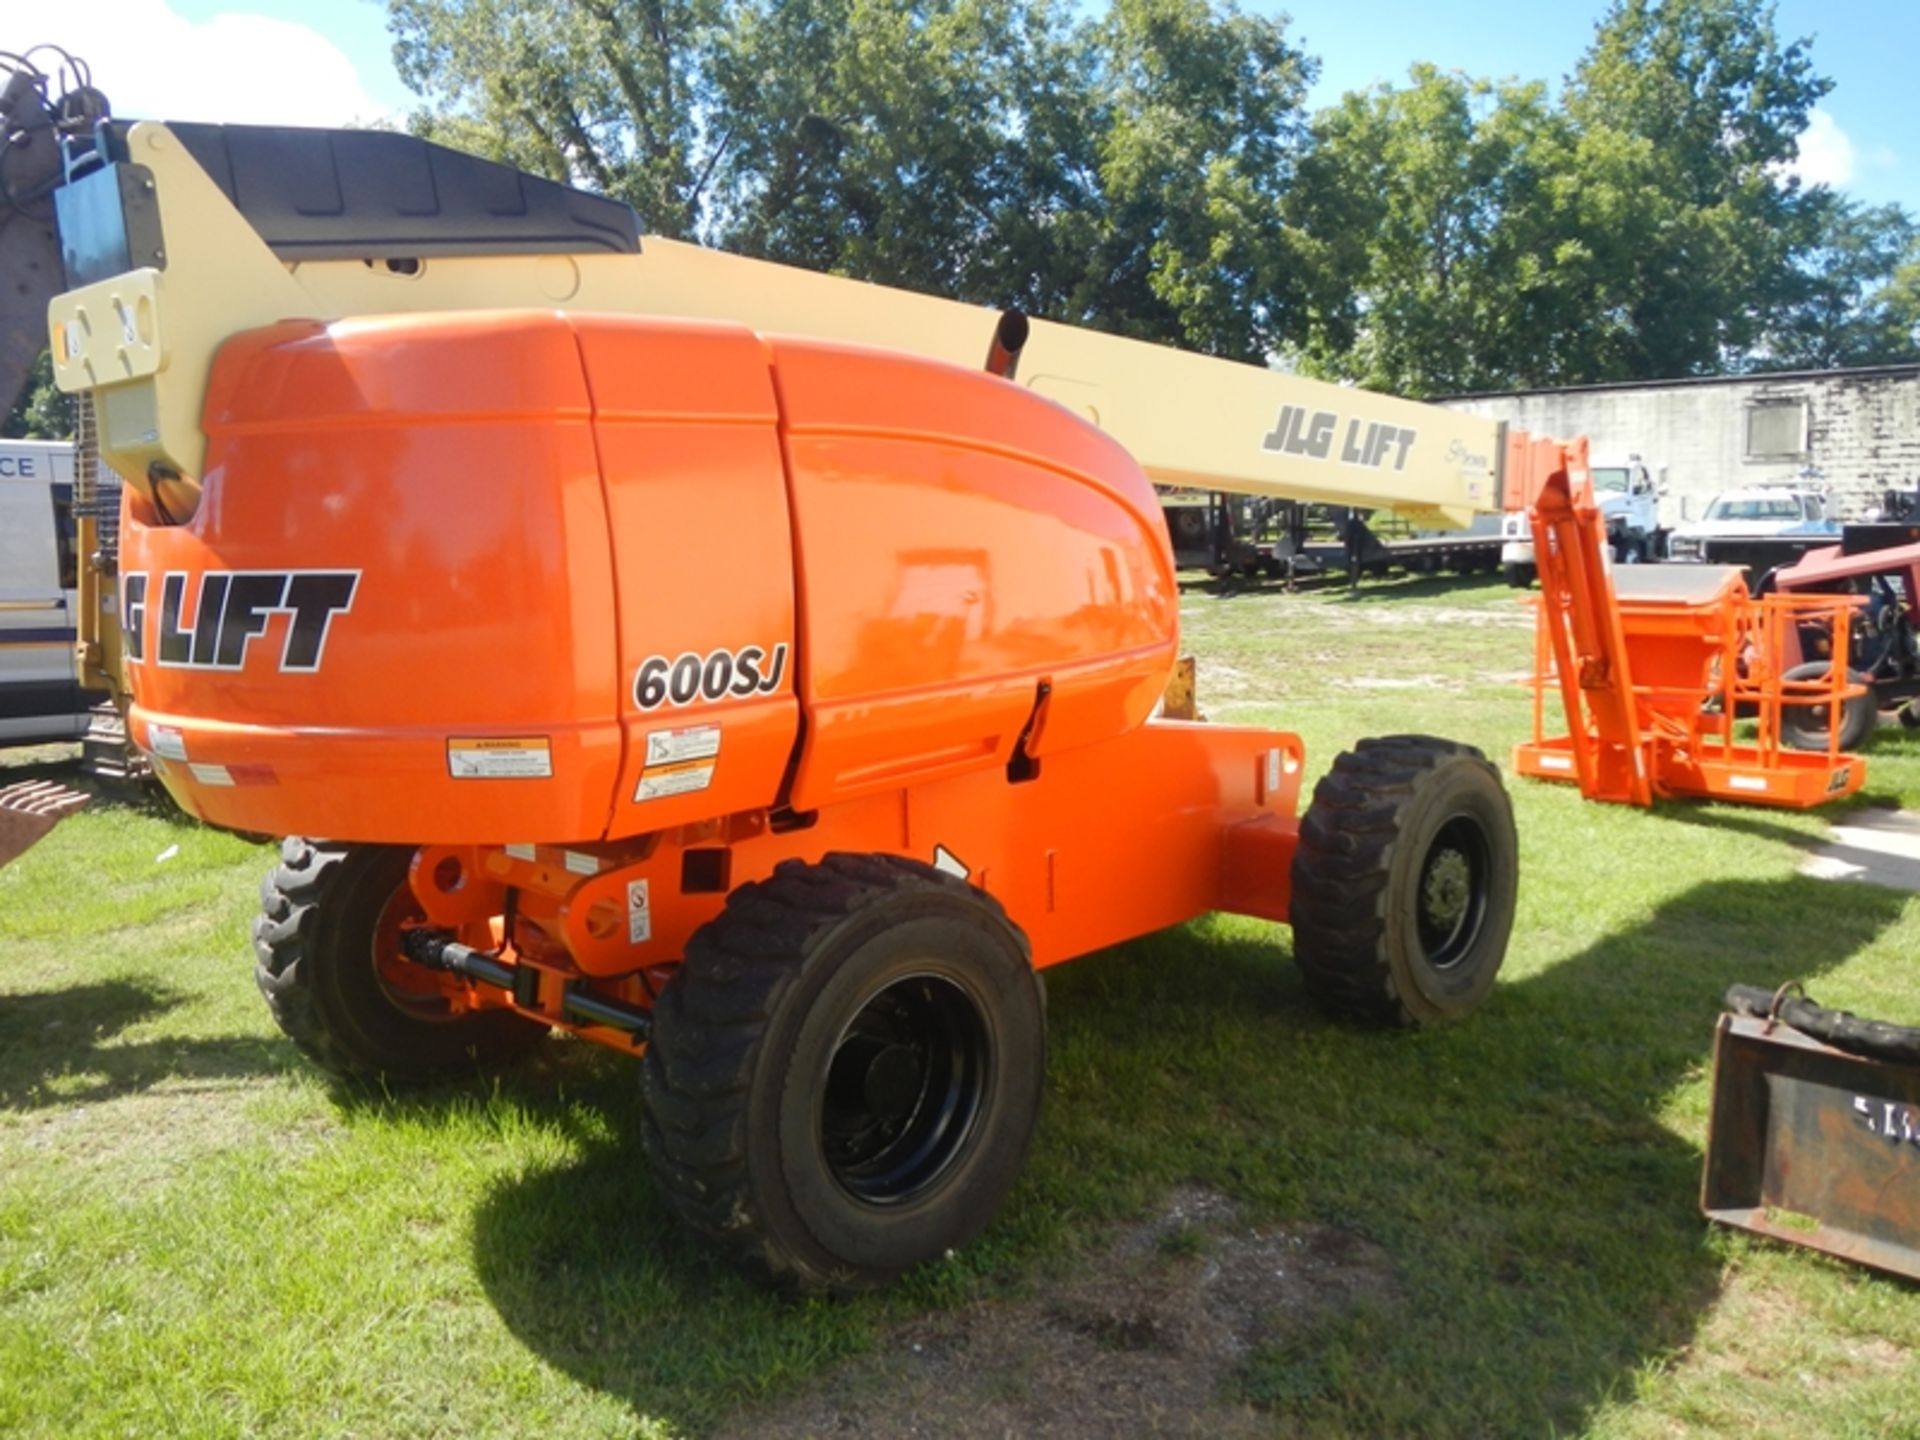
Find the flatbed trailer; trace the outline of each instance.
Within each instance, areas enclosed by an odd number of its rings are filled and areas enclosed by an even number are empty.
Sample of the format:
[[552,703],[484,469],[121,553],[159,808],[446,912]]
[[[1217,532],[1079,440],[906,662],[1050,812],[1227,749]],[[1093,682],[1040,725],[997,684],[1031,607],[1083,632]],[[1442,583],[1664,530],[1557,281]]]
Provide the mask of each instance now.
[[1363,574],[1384,574],[1395,569],[1424,574],[1450,571],[1459,574],[1492,574],[1498,569],[1502,540],[1498,527],[1499,516],[1490,514],[1475,522],[1475,527],[1462,532],[1417,534],[1382,538],[1363,519],[1348,526],[1345,538],[1337,541],[1309,542],[1301,552],[1321,569]]
[[1161,496],[1177,563],[1183,569],[1203,569],[1212,574],[1296,578],[1323,574],[1384,575],[1395,570],[1426,574],[1447,571],[1463,574],[1492,573],[1498,568],[1502,544],[1498,514],[1480,515],[1467,530],[1380,534],[1369,520],[1376,512],[1340,507],[1324,507],[1221,492]]

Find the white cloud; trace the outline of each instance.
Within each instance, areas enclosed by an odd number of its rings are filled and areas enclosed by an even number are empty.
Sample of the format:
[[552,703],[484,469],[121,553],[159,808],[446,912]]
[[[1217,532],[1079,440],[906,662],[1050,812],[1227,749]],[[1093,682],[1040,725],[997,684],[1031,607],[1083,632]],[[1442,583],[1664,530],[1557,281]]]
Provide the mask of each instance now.
[[[95,85],[110,97],[116,115],[128,118],[322,126],[335,126],[384,118],[385,112],[367,93],[351,60],[335,45],[308,25],[241,12],[220,13],[203,22],[188,21],[162,0],[87,0],[50,9],[38,27],[47,34],[14,37],[14,44],[53,40],[90,64]],[[44,51],[33,59],[45,68],[50,58]]]
[[1797,176],[1806,186],[1825,185],[1841,189],[1853,180],[1859,166],[1859,156],[1855,145],[1831,114],[1819,107],[1810,111],[1808,129],[1800,136],[1798,157],[1786,167],[1787,173]]

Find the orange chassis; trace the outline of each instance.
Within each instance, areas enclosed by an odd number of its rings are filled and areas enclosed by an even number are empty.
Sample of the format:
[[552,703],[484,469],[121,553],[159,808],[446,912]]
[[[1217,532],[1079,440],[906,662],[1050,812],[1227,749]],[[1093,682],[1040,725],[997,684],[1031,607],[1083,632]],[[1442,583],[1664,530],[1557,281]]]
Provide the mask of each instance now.
[[1153,488],[1126,452],[1074,414],[994,376],[852,347],[763,337],[736,326],[630,317],[511,313],[283,323],[227,342],[205,402],[209,463],[201,505],[183,521],[129,490],[121,567],[134,735],[182,806],[215,824],[411,849],[412,929],[458,934],[467,973],[434,975],[387,953],[382,975],[401,992],[437,983],[456,1009],[506,1006],[630,1050],[647,1031],[644,1010],[694,934],[741,885],[832,852],[897,854],[963,875],[1002,904],[1041,967],[1219,909],[1285,921],[1303,747],[1288,734],[1150,719],[1177,656],[1178,589]]
[[897,854],[944,867],[993,893],[1031,942],[1033,965],[1043,967],[1218,910],[1286,922],[1303,750],[1297,736],[1261,730],[1158,720],[1125,736],[1045,761],[1034,778],[1012,785],[1001,772],[980,772],[836,805],[807,816],[757,811],[605,845],[425,846],[412,860],[412,889],[427,926],[453,932],[475,949],[499,945],[501,915],[512,914],[517,944],[495,952],[519,979],[516,987],[446,977],[457,1004],[505,1006],[625,1051],[641,1044],[646,1028],[594,1023],[583,993],[644,1010],[666,981],[692,933],[719,913],[728,893],[788,860],[814,860],[833,851]]

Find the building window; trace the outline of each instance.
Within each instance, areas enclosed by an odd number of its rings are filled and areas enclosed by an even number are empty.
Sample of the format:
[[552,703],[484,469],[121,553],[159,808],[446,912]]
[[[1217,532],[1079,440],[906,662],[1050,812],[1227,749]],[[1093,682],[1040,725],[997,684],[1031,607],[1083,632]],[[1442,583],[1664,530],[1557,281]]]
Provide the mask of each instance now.
[[1800,460],[1807,454],[1807,403],[1802,399],[1752,401],[1747,408],[1745,458],[1750,461]]

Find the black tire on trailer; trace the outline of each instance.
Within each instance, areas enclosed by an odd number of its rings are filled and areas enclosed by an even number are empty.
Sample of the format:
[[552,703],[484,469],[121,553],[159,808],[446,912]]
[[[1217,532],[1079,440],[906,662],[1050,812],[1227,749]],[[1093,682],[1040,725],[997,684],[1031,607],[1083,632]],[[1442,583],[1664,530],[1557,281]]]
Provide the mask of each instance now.
[[1536,567],[1530,563],[1505,563],[1500,567],[1507,584],[1513,588],[1523,589],[1533,586],[1536,576]]
[[[398,957],[400,927],[420,914],[405,881],[412,852],[404,847],[334,845],[291,837],[282,843],[280,861],[262,880],[260,912],[253,923],[256,980],[278,1025],[306,1055],[324,1068],[343,1077],[410,1085],[517,1059],[544,1037],[547,1028],[504,1008],[455,1013],[445,994],[445,980]],[[409,967],[417,972],[417,984],[403,988],[391,978]]]
[[[1838,748],[1842,751],[1857,751],[1870,739],[1878,723],[1877,701],[1871,678],[1863,672],[1849,669],[1849,682],[1864,687],[1864,693],[1842,702]],[[1824,751],[1828,748],[1831,723],[1828,704],[1786,705],[1781,706],[1781,741],[1789,747],[1804,751]],[[1825,680],[1831,672],[1830,663],[1811,660],[1790,668],[1782,678],[1787,681]]]
[[1036,1120],[1045,1074],[1045,1002],[1025,938],[990,896],[927,865],[888,855],[830,854],[817,864],[785,861],[769,879],[739,887],[718,917],[691,937],[682,967],[662,990],[642,1071],[645,1140],[662,1192],[683,1219],[763,1277],[804,1293],[849,1293],[884,1285],[913,1266],[971,1242],[998,1211],[1022,1169]]
[[1320,780],[1302,824],[1292,869],[1293,951],[1309,991],[1323,1006],[1345,1017],[1383,1025],[1436,1024],[1462,1019],[1485,1000],[1504,958],[1517,898],[1517,840],[1511,806],[1497,768],[1473,747],[1421,735],[1363,740]]
[[1195,549],[1211,544],[1212,522],[1209,510],[1198,506],[1183,505],[1165,507],[1163,512],[1167,518],[1172,542],[1175,547]]

